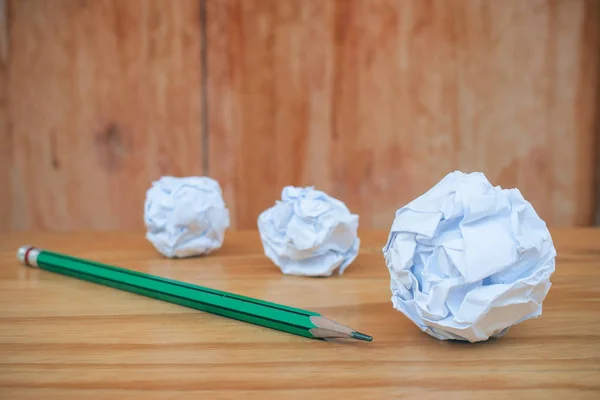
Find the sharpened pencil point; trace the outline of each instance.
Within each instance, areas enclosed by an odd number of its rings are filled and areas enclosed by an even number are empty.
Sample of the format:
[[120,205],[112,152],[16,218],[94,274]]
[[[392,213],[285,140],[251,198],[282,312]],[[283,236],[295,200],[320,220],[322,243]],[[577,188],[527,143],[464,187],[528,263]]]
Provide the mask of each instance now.
[[371,336],[358,332],[355,331],[351,333],[352,338],[359,340],[371,342],[373,341],[373,338]]

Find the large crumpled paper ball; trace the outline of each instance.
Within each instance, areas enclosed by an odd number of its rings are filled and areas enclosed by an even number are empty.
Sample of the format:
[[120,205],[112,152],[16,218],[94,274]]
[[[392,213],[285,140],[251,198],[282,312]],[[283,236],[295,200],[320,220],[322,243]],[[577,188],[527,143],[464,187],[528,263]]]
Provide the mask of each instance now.
[[310,276],[331,276],[336,268],[341,275],[356,257],[361,242],[357,236],[358,216],[350,212],[344,203],[322,192],[309,187],[303,188],[288,186],[282,190],[282,198],[272,207],[261,213],[258,219],[258,227],[266,255],[279,267],[284,274]]
[[146,194],[144,219],[147,230],[146,237],[162,255],[172,258],[180,258],[207,254],[221,247],[224,240],[224,234],[230,223],[228,210],[223,199],[221,188],[217,181],[207,177],[180,177],[165,176],[154,182]]
[[542,304],[551,286],[550,278],[555,269],[556,252],[547,226],[517,189],[508,190],[492,186],[482,173],[465,174],[457,171],[448,175],[425,194],[398,210],[383,252],[391,277],[392,306],[407,316],[423,331],[441,340],[481,341],[504,335],[510,326],[541,315]]

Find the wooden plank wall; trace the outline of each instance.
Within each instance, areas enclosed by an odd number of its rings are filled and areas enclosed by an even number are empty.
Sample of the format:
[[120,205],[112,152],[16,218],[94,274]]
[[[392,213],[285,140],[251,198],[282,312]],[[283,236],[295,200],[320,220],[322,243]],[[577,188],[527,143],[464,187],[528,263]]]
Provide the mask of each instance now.
[[594,142],[597,136],[600,2],[596,0],[176,0],[81,1],[69,0],[0,0],[6,11],[0,13],[0,169],[0,230],[141,229],[144,192],[160,175],[208,175],[220,180],[236,228],[255,228],[258,213],[273,204],[285,184],[312,185],[344,200],[353,211],[360,214],[362,227],[389,228],[395,209],[421,194],[451,170],[483,171],[494,184],[519,188],[550,226],[593,224],[596,205]]
[[152,180],[163,174],[202,174],[200,71],[200,51],[199,2],[194,0],[177,1],[175,8],[160,0],[29,1],[9,1],[9,60],[8,65],[9,129],[7,134],[12,144],[10,195],[12,199],[10,225],[11,229],[134,229],[142,226],[142,214],[145,191]]
[[7,9],[6,0],[0,0],[0,232],[9,230],[11,226],[10,219],[10,214],[12,210],[12,204],[10,194],[10,171],[12,154],[11,131],[9,127],[8,112],[8,84],[7,80],[8,60],[8,32]]

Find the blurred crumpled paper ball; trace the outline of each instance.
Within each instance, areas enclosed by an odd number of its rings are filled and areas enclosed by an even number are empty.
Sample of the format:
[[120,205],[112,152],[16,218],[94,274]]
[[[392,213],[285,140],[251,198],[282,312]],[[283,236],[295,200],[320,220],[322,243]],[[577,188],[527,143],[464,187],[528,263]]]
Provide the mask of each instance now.
[[448,175],[425,194],[398,210],[383,252],[391,277],[392,304],[409,318],[423,331],[440,340],[458,340],[476,342],[504,335],[510,326],[541,315],[543,302],[551,286],[550,278],[555,269],[556,252],[547,226],[517,189],[504,189],[492,186],[482,173],[467,174],[456,171]]
[[180,177],[165,176],[154,182],[147,192],[145,202],[144,219],[147,230],[146,237],[162,255],[172,258],[181,258],[207,254],[221,247],[224,240],[224,232],[230,226],[229,213],[224,202],[219,182],[207,177]]
[[358,216],[350,212],[344,203],[322,192],[309,187],[303,188],[288,186],[282,190],[282,198],[272,207],[264,211],[258,218],[258,227],[266,255],[279,267],[284,274],[310,276],[330,276],[337,268],[341,275],[356,257],[361,242],[357,236]]

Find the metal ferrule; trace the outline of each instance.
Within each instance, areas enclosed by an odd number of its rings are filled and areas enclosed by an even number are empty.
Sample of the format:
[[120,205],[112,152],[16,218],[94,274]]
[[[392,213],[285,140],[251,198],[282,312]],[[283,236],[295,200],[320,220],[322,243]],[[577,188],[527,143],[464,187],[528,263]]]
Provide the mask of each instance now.
[[17,257],[20,262],[27,266],[38,267],[37,259],[39,255],[40,249],[28,245],[26,246],[22,246],[18,249],[17,253]]

